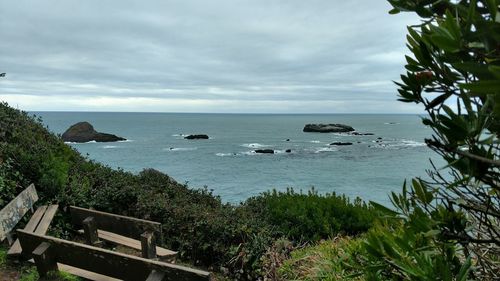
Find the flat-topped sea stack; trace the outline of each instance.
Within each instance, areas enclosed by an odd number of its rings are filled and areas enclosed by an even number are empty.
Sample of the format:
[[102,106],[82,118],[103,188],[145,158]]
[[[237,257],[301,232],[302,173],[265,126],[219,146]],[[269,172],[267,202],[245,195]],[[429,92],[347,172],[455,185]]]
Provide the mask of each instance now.
[[303,132],[308,132],[329,133],[336,133],[351,132],[356,130],[352,127],[347,125],[341,124],[308,124],[304,126]]
[[201,139],[209,139],[209,136],[205,134],[192,134],[194,135],[189,135],[183,138],[186,139],[190,140]]
[[87,122],[80,122],[73,125],[67,130],[63,133],[62,137],[63,141],[68,142],[75,142],[80,143],[93,141],[100,142],[110,142],[123,141],[127,139],[111,134],[103,133],[95,131],[95,130],[91,124]]

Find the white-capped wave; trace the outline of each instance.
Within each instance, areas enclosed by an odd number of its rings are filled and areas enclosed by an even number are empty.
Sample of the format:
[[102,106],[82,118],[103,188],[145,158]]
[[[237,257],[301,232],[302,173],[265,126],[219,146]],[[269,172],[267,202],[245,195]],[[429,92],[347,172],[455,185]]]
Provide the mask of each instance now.
[[118,148],[118,146],[110,145],[106,145],[101,147],[104,149],[111,149]]
[[400,139],[402,140],[381,140],[371,141],[376,144],[371,147],[377,148],[396,149],[409,148],[413,148],[426,146],[427,145],[423,142],[413,141],[415,140]]
[[223,157],[236,156],[239,154],[235,153],[216,153],[216,156]]
[[135,140],[127,139],[125,140],[121,140],[117,142],[132,142]]
[[321,143],[321,141],[317,140],[313,140],[309,142],[313,143]]
[[63,143],[70,144],[83,144],[98,143],[94,140],[86,142],[65,142]]
[[241,146],[249,148],[259,148],[268,147],[271,145],[267,145],[258,143],[250,143],[248,144],[242,144]]
[[314,153],[332,152],[338,151],[338,149],[329,147],[324,147],[326,148],[320,148],[314,151]]

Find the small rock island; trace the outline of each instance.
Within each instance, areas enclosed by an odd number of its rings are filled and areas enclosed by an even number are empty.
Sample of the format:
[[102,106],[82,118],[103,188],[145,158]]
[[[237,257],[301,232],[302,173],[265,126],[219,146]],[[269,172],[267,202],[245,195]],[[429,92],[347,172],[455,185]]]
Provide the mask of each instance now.
[[303,130],[303,132],[310,132],[329,133],[350,132],[354,131],[356,130],[352,127],[347,125],[341,124],[306,124]]
[[189,135],[183,138],[186,139],[190,140],[199,139],[209,139],[209,136],[205,134],[196,134],[192,135]]
[[80,143],[92,141],[101,142],[110,142],[123,141],[127,139],[111,134],[97,132],[90,123],[86,122],[80,122],[73,125],[63,133],[62,137],[63,141],[68,142],[75,142]]

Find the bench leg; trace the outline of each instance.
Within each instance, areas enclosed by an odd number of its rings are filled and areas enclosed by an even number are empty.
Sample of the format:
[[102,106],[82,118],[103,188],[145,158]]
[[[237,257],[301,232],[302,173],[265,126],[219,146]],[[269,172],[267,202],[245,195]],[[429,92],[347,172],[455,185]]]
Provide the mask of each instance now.
[[51,255],[50,248],[50,244],[46,242],[42,242],[32,253],[38,273],[39,273],[40,277],[45,277],[49,271],[53,271],[58,269],[57,266],[57,262],[53,256]]
[[84,219],[82,223],[83,225],[85,239],[87,244],[91,245],[95,245],[99,244],[99,240],[98,236],[97,227],[95,221],[93,217],[86,217],[88,218]]
[[163,272],[158,271],[154,270],[153,269],[147,278],[146,281],[162,281],[164,279],[166,274]]
[[145,258],[149,259],[153,259],[157,258],[156,247],[156,243],[154,235],[152,232],[144,232],[141,236],[141,241],[142,257]]

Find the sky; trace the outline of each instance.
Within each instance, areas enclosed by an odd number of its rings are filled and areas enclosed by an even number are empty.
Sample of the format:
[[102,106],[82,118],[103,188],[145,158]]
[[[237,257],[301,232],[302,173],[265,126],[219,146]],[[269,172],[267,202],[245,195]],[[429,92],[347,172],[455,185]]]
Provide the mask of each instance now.
[[16,1],[0,0],[0,72],[7,72],[6,77],[0,79],[0,100],[20,109],[32,111],[104,111],[171,112],[258,113],[421,113],[421,107],[398,102],[396,87],[393,83],[404,70],[404,55],[409,53],[405,46],[406,26],[418,23],[418,19],[410,14],[389,15],[390,6],[385,0],[210,0],[142,1],[76,0]]

